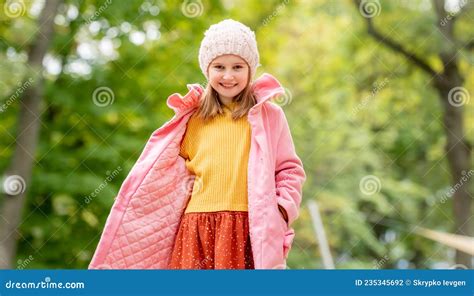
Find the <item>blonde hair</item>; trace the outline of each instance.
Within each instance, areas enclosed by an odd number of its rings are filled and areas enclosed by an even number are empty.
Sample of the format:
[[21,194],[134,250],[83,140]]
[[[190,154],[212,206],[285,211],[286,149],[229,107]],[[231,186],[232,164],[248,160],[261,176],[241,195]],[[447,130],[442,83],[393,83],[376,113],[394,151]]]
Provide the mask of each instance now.
[[[211,119],[220,114],[224,114],[224,105],[220,102],[218,92],[210,85],[212,84],[208,83],[200,99],[200,103],[198,108],[196,112],[196,115],[205,121],[211,120]],[[232,119],[236,120],[237,119],[246,116],[249,111],[257,102],[255,96],[253,92],[253,88],[250,82],[250,74],[249,79],[246,86],[233,100],[236,104],[236,106],[232,113]]]

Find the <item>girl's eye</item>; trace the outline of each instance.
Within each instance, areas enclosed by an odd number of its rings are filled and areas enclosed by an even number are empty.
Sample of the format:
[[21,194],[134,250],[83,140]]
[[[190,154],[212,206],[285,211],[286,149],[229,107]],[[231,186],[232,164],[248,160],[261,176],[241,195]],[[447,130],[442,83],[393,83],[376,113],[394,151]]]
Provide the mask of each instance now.
[[213,66],[217,69],[221,69],[224,68],[220,65]]
[[240,65],[238,65],[233,68],[240,69],[243,67]]

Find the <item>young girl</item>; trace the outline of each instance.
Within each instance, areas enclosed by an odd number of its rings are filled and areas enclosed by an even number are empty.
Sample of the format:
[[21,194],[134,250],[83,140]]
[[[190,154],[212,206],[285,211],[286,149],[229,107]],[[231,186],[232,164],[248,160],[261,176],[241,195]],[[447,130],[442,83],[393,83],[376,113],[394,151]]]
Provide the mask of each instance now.
[[268,101],[273,97],[284,94],[284,90],[276,79],[267,74],[253,81],[259,59],[255,35],[247,26],[233,20],[225,20],[210,27],[206,32],[199,51],[199,65],[208,82],[206,89],[196,84],[188,86],[189,92],[183,97],[175,93],[168,98],[167,105],[175,111],[174,117],[153,133],[140,157],[123,183],[106,223],[103,233],[89,268],[140,269],[260,269],[285,268],[295,231],[289,226],[298,216],[302,195],[302,187],[306,177],[301,160],[296,154],[289,127],[281,107]]

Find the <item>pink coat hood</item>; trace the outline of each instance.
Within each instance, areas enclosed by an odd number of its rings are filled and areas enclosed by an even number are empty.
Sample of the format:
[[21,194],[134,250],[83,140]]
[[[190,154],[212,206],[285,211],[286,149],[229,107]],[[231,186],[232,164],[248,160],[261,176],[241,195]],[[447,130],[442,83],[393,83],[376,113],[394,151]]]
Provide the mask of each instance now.
[[[188,120],[197,109],[203,89],[199,84],[188,85],[189,92],[183,97],[178,94],[171,95],[167,101],[167,105],[176,112],[173,118],[153,132],[139,158],[123,182],[107,220],[89,269],[166,269],[169,262],[177,230],[192,190],[194,177],[186,168],[184,159],[179,156],[180,143],[185,133]],[[248,120],[251,126],[251,143],[248,167],[248,199],[249,229],[255,269],[286,269],[286,260],[295,234],[294,229],[289,226],[298,217],[302,194],[302,187],[306,179],[302,162],[296,154],[286,117],[281,107],[268,101],[276,96],[284,95],[284,90],[276,79],[268,74],[264,74],[252,84],[258,103],[252,107],[248,114]],[[289,220],[288,225],[278,210],[280,204],[287,212]]]

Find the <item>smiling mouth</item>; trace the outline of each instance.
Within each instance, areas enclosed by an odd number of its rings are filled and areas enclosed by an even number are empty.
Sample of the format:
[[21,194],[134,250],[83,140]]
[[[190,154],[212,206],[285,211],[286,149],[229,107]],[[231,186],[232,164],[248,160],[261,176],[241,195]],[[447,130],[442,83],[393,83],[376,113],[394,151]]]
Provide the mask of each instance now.
[[225,84],[219,83],[219,85],[227,89],[229,89],[234,87],[238,84]]

